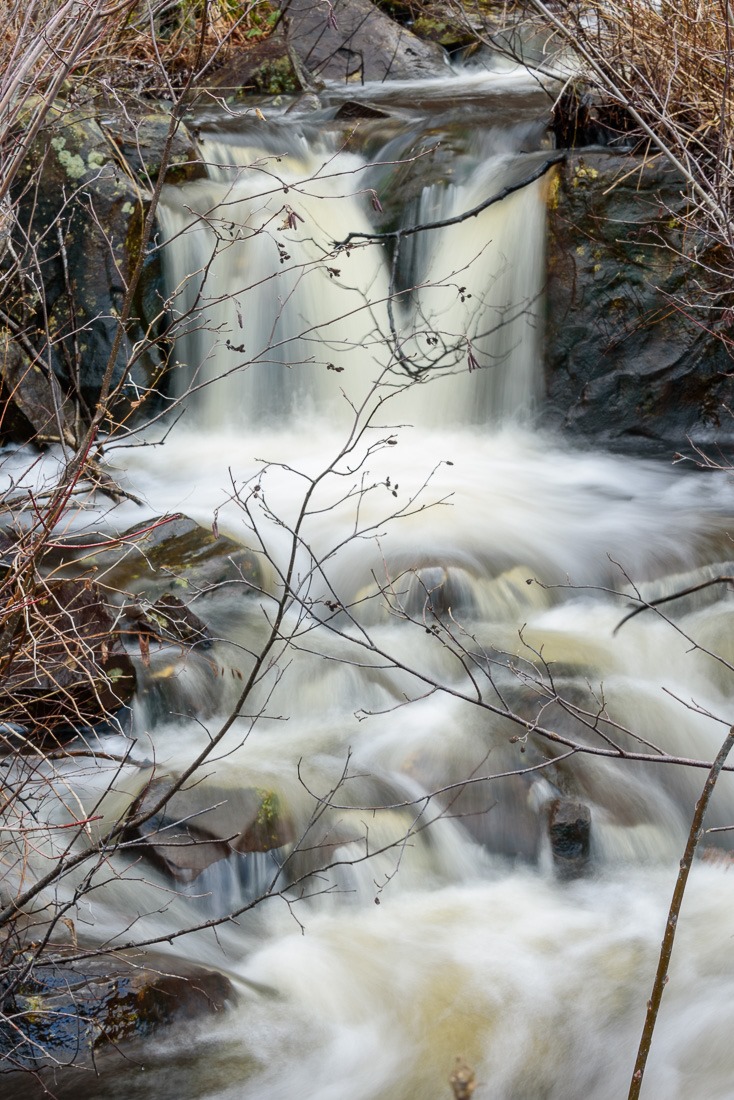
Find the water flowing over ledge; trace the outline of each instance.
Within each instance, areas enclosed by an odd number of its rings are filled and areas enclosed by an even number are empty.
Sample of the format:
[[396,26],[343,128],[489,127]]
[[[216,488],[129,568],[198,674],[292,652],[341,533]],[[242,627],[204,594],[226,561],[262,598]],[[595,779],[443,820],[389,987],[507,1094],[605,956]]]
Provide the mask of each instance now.
[[[86,927],[97,942],[161,935],[234,911],[286,869],[274,897],[236,923],[190,933],[170,949],[227,971],[241,989],[241,1003],[206,1037],[162,1039],[144,1060],[160,1064],[143,1086],[163,1097],[283,1097],[441,1100],[456,1055],[474,1065],[482,1093],[496,1098],[613,1100],[628,1081],[677,860],[703,776],[698,770],[573,755],[533,734],[536,726],[589,745],[711,760],[722,738],[731,691],[731,657],[731,599],[722,589],[670,608],[673,626],[651,612],[612,633],[636,594],[648,601],[729,569],[732,486],[654,464],[571,450],[531,428],[541,391],[544,183],[540,181],[462,224],[419,234],[397,259],[384,242],[334,251],[334,242],[381,225],[372,201],[397,209],[406,187],[401,225],[448,220],[519,177],[543,156],[537,125],[492,129],[455,149],[451,181],[400,174],[430,139],[409,119],[367,154],[349,151],[315,124],[282,116],[199,137],[210,178],[167,191],[160,219],[172,312],[184,319],[173,395],[184,411],[161,447],[113,452],[109,465],[144,499],[151,516],[178,509],[249,547],[267,561],[261,592],[226,585],[193,601],[217,638],[212,649],[178,659],[154,657],[134,713],[139,755],[115,784],[123,801],[151,773],[181,773],[231,706],[267,632],[288,577],[279,647],[197,785],[206,805],[233,802],[243,790],[271,791],[287,812],[296,841],[272,853],[231,853],[185,884],[172,884],[159,867],[131,867],[96,896]],[[734,1070],[731,1048],[730,873],[712,864],[696,870],[650,1074],[651,1097],[729,1097]],[[591,810],[591,870],[574,882],[556,877],[546,823],[553,801],[577,799]],[[724,776],[708,824],[732,824],[734,788]],[[106,775],[104,763],[74,789],[83,806],[94,805]],[[125,504],[108,521],[122,529],[141,515]],[[128,1073],[125,1093],[144,1095]]]

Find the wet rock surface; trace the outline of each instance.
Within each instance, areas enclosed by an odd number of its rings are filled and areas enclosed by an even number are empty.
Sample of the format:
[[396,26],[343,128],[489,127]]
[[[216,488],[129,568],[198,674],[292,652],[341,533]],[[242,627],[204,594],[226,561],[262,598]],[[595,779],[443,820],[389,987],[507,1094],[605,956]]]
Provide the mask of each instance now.
[[159,517],[122,533],[113,546],[81,551],[75,556],[71,545],[66,568],[76,571],[93,572],[97,581],[113,593],[141,594],[152,602],[173,593],[185,604],[188,598],[216,592],[224,586],[238,585],[243,594],[258,591],[263,587],[263,574],[258,556],[241,544],[200,525],[186,516],[178,515],[171,517]]
[[[81,540],[92,549],[74,551],[74,539],[44,557],[43,567],[54,579],[38,579],[25,617],[5,616],[3,640],[7,650],[0,672],[3,695],[0,721],[37,745],[48,735],[65,742],[128,704],[136,687],[146,698],[196,654],[214,697],[222,696],[216,677],[242,677],[227,657],[225,668],[207,655],[214,642],[206,611],[203,619],[190,604],[199,597],[229,592],[234,585],[243,597],[261,590],[262,574],[257,557],[245,547],[180,515],[170,520],[162,518],[123,534],[118,540],[102,539],[100,551],[94,551],[94,538],[86,535]],[[8,535],[2,545],[11,561],[15,543]],[[190,689],[204,710],[200,682]],[[5,597],[12,602],[29,596],[12,591]]]
[[590,859],[591,818],[589,807],[582,803],[567,799],[554,799],[548,807],[548,831],[555,870],[561,878],[572,878],[583,874],[587,867]]
[[[116,630],[114,617],[99,588],[86,581],[54,580],[39,585],[34,592],[24,617],[4,616],[4,659],[0,668],[1,716],[3,723],[26,730],[35,742],[49,735],[62,740],[73,737],[84,724],[93,725],[106,713],[113,713],[130,700],[136,685],[135,671]],[[11,592],[10,600],[19,598],[15,592]]]
[[[151,859],[178,883],[190,883],[213,864],[233,856],[253,856],[278,849],[296,839],[293,824],[283,811],[278,796],[269,791],[229,787],[206,782],[189,786],[170,795],[163,809],[138,828],[129,831],[129,839],[140,839],[139,851]],[[161,777],[152,781],[131,811],[136,814],[145,813],[168,795],[173,783],[173,778]]]
[[[90,1066],[100,1049],[150,1035],[163,1026],[216,1014],[237,1000],[233,985],[224,974],[179,960],[141,952],[101,953],[90,958],[74,958],[85,953],[70,945],[49,948],[38,962],[30,951],[22,953],[4,973],[11,991],[4,994],[0,1024],[0,1053],[6,1070],[40,1071],[52,1067]],[[28,1086],[30,1078],[14,1075],[6,1081]]]
[[548,402],[542,414],[545,423],[598,447],[668,456],[684,447],[687,438],[700,447],[734,444],[734,423],[728,410],[734,398],[734,366],[723,342],[716,337],[705,291],[712,287],[712,276],[683,233],[680,217],[686,206],[683,181],[659,158],[653,161],[602,151],[572,152],[551,188],[549,215],[548,276],[545,367]]

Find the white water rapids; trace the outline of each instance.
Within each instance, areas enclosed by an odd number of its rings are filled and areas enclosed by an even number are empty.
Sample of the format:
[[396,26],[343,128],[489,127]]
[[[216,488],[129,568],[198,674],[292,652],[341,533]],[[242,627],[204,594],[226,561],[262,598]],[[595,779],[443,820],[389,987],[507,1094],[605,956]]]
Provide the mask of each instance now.
[[[164,444],[111,451],[110,466],[156,515],[178,510],[264,554],[265,596],[234,589],[195,602],[194,608],[221,637],[210,660],[181,659],[166,682],[163,717],[140,702],[135,715],[139,754],[174,772],[196,756],[242,685],[212,677],[212,660],[246,673],[269,628],[292,553],[294,592],[271,667],[235,724],[203,773],[215,800],[242,788],[275,791],[308,848],[290,868],[330,865],[306,887],[265,901],[236,922],[175,939],[169,951],[227,972],[240,998],[219,1020],[147,1041],[125,1071],[91,1086],[90,1096],[248,1100],[443,1100],[458,1055],[477,1072],[476,1100],[615,1100],[626,1095],[671,893],[704,770],[579,756],[553,763],[563,751],[532,732],[533,724],[606,748],[562,700],[627,748],[711,761],[732,722],[733,605],[724,585],[663,607],[672,622],[649,610],[614,633],[636,587],[646,600],[730,570],[733,493],[728,477],[569,448],[531,428],[541,399],[544,184],[539,182],[462,224],[420,235],[406,244],[391,287],[390,250],[379,242],[334,252],[332,242],[376,229],[372,199],[405,184],[411,117],[366,154],[345,150],[326,124],[281,115],[227,134],[204,131],[201,153],[213,164],[208,179],[166,190],[161,220],[173,309],[186,318],[174,393],[184,401],[183,417],[148,434]],[[724,855],[696,866],[689,886],[644,1090],[648,1100],[730,1100],[734,1095],[734,875]],[[261,856],[217,863],[177,896],[156,871],[134,867],[80,903],[77,919],[96,941],[158,936],[236,907],[267,884],[276,865]],[[453,155],[451,180],[412,187],[402,225],[451,218],[539,164],[545,155],[524,127],[491,129]],[[547,837],[547,803],[559,795],[585,802],[592,814],[592,859],[587,875],[566,882],[555,875]],[[734,825],[734,784],[724,775],[706,824]],[[111,517],[120,530],[141,519],[132,503]],[[107,772],[78,781],[85,805]],[[336,804],[316,826],[314,792]]]

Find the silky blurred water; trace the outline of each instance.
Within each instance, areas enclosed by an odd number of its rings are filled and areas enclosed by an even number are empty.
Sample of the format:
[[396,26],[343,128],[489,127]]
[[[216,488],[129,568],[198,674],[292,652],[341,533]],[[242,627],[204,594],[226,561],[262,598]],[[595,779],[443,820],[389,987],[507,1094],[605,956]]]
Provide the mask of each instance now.
[[[236,920],[174,940],[167,951],[229,973],[240,998],[221,1018],[162,1036],[131,1052],[127,1070],[105,1068],[88,1096],[441,1100],[459,1055],[476,1070],[476,1100],[612,1100],[626,1094],[677,866],[704,774],[701,769],[573,755],[534,732],[536,726],[586,745],[711,760],[731,723],[731,599],[725,585],[616,627],[639,595],[648,600],[729,571],[732,488],[729,477],[573,448],[532,428],[540,400],[544,215],[542,180],[459,226],[429,232],[407,250],[398,285],[389,247],[375,242],[334,253],[333,241],[376,230],[372,185],[390,176],[376,152],[367,157],[280,115],[234,136],[213,130],[200,138],[210,178],[166,191],[161,217],[171,308],[185,319],[173,389],[181,417],[149,431],[142,446],[108,451],[110,471],[144,500],[93,522],[121,530],[147,516],[180,511],[253,549],[264,563],[262,591],[236,586],[198,597],[193,605],[218,638],[206,655],[156,657],[146,675],[159,685],[136,703],[134,762],[65,777],[83,807],[94,805],[115,770],[114,794],[102,808],[112,821],[152,774],[175,774],[193,760],[230,710],[269,632],[288,576],[287,610],[262,675],[201,774],[200,795],[217,805],[243,790],[274,791],[298,838],[276,854],[220,860],[184,889],[134,862],[78,906],[86,933],[99,943],[163,936],[272,894]],[[732,920],[734,880],[724,851],[692,873],[644,1091],[651,1099],[734,1097]],[[420,221],[451,219],[539,162],[543,149],[525,150],[526,123],[467,141],[452,180],[428,182],[409,208]],[[546,835],[548,805],[555,797],[579,800],[592,811],[592,865],[578,881],[558,879]],[[724,775],[707,823],[734,824],[734,789]]]

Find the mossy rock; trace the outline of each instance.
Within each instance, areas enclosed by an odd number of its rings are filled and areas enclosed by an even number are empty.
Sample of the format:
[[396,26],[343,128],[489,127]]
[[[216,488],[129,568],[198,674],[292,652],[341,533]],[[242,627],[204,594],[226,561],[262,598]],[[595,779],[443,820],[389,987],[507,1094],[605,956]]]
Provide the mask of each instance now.
[[290,59],[286,56],[263,62],[253,73],[250,82],[252,90],[256,93],[267,95],[295,95],[302,89]]
[[424,14],[415,19],[409,27],[418,38],[437,43],[451,52],[461,49],[472,44],[475,40],[473,33],[467,28],[445,20],[434,14]]
[[[246,861],[282,848],[295,840],[294,826],[276,791],[226,785],[205,779],[174,793],[161,811],[137,829],[128,831],[127,838],[143,841],[136,850],[150,859],[176,882],[190,883],[215,864],[231,857],[240,857]],[[132,808],[133,815],[151,808],[170,790],[174,778],[159,777],[153,780]]]
[[[155,186],[161,171],[164,151],[171,123],[170,113],[164,109],[150,111],[150,104],[132,105],[124,116],[119,110],[107,111],[100,120],[101,129],[107,140],[116,148],[138,184],[147,190]],[[184,121],[180,121],[176,129],[171,146],[170,157],[165,174],[165,183],[174,184],[206,177],[206,168],[198,153],[194,137]]]
[[[96,553],[88,550],[75,554],[71,550],[62,566],[68,574],[91,574],[114,597],[114,593],[142,595],[152,601],[171,591],[182,599],[214,592],[223,586],[235,586],[243,596],[261,591],[264,584],[263,568],[259,556],[241,544],[200,525],[188,517],[178,515],[149,520],[120,534],[116,545]],[[49,563],[58,566],[57,560]]]

